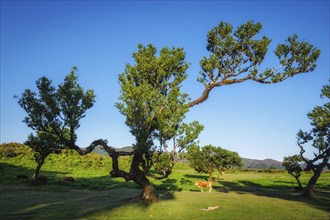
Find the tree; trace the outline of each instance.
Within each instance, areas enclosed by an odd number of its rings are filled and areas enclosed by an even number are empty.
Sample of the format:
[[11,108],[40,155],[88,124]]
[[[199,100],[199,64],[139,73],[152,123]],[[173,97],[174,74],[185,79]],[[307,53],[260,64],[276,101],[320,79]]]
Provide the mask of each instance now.
[[[300,73],[313,71],[316,66],[316,61],[319,56],[320,51],[305,41],[299,42],[297,35],[288,38],[284,44],[279,44],[274,52],[279,60],[279,67],[259,70],[267,51],[271,40],[265,36],[259,40],[255,38],[263,26],[250,20],[232,32],[233,28],[229,23],[221,22],[207,34],[207,49],[210,53],[209,58],[205,57],[200,61],[201,69],[199,80],[204,86],[203,94],[195,100],[190,101],[187,94],[182,93],[180,88],[187,76],[186,72],[188,65],[185,60],[185,54],[182,48],[164,48],[160,50],[159,57],[156,56],[157,50],[152,44],[146,46],[138,45],[138,52],[133,53],[135,65],[127,64],[124,73],[120,74],[119,79],[121,90],[120,102],[115,105],[126,118],[126,124],[135,138],[134,151],[129,154],[133,156],[130,171],[119,170],[118,157],[129,153],[118,152],[108,147],[107,142],[101,139],[93,142],[84,152],[90,151],[97,145],[102,145],[112,158],[113,162],[112,170],[110,173],[112,177],[121,177],[128,181],[134,180],[142,189],[141,198],[146,201],[150,202],[158,200],[147,177],[166,178],[170,173],[180,153],[194,142],[203,127],[196,122],[189,124],[183,124],[184,115],[190,108],[207,100],[211,90],[218,87],[251,80],[265,84],[277,83],[285,80]],[[153,165],[162,175],[157,177],[149,171]]]
[[254,39],[262,29],[262,25],[258,22],[249,21],[239,26],[233,33],[233,27],[228,23],[222,22],[207,33],[207,50],[210,54],[209,57],[205,57],[200,61],[201,69],[198,81],[204,85],[204,91],[200,97],[188,103],[188,106],[191,107],[201,103],[208,99],[209,93],[214,88],[252,80],[259,83],[266,84],[278,83],[298,74],[313,71],[316,66],[316,62],[321,52],[306,41],[299,41],[297,35],[289,36],[284,44],[279,44],[275,49],[274,53],[279,60],[279,66],[260,70],[261,65],[268,51],[268,47],[271,41],[268,37],[264,36],[260,39]]
[[[330,85],[324,85],[322,91],[321,98],[326,98],[327,102],[322,106],[316,106],[312,111],[308,113],[308,118],[311,120],[312,130],[308,132],[304,132],[300,130],[297,135],[297,144],[300,149],[300,155],[302,159],[306,164],[306,170],[313,170],[313,175],[309,181],[306,188],[305,187],[304,195],[308,197],[314,197],[313,189],[324,168],[326,167],[330,170],[330,165],[329,161],[330,155],[330,101],[329,103],[330,95]],[[311,143],[311,146],[315,148],[316,152],[313,152],[314,155],[314,159],[308,159],[305,155],[304,157],[305,150],[304,146],[309,143]]]
[[[197,145],[193,145],[187,149],[187,158],[190,162],[190,166],[195,169],[199,173],[209,173],[209,181],[217,181],[222,173],[227,170],[234,167],[241,167],[242,163],[241,159],[237,153],[224,149],[220,147],[216,147],[211,145],[207,145],[201,148]],[[214,171],[218,171],[217,177],[214,180],[213,175]]]
[[28,139],[24,144],[30,147],[34,152],[34,157],[37,164],[37,166],[35,171],[34,180],[36,184],[38,179],[38,178],[40,171],[41,168],[44,163],[46,158],[52,153],[60,153],[61,148],[64,148],[64,146],[60,144],[60,143],[55,135],[48,133],[37,131],[36,132],[36,137],[32,134],[29,135]]
[[[129,172],[123,171],[115,177],[125,177],[126,180],[132,180],[138,184],[143,190],[141,197],[144,201],[152,202],[157,200],[154,190],[147,177],[158,179],[167,178],[172,171],[173,166],[179,158],[179,153],[194,142],[203,127],[197,122],[193,122],[189,124],[183,123],[184,117],[188,110],[186,103],[187,95],[181,92],[181,84],[187,76],[186,71],[189,65],[184,61],[185,55],[182,48],[163,48],[159,53],[159,57],[157,57],[157,51],[155,47],[150,44],[146,47],[139,45],[138,52],[133,54],[136,64],[135,66],[127,64],[124,73],[120,74],[119,79],[121,90],[120,102],[115,105],[126,118],[126,125],[130,128],[130,132],[135,136],[134,153],[133,160]],[[160,175],[151,174],[150,169],[154,166]]]
[[298,186],[298,190],[302,190],[303,188],[299,178],[301,176],[301,172],[303,171],[302,167],[302,163],[303,161],[300,155],[295,155],[291,156],[285,157],[284,158],[282,165],[287,171],[287,172],[295,178],[297,182]]
[[63,84],[60,84],[57,89],[52,85],[52,81],[45,77],[41,77],[36,83],[38,91],[38,94],[28,89],[24,91],[18,101],[19,105],[27,112],[27,116],[23,121],[31,128],[36,131],[36,135],[33,134],[29,135],[28,140],[24,143],[35,151],[35,159],[38,165],[36,169],[35,176],[37,178],[42,165],[47,156],[52,153],[59,153],[65,146],[76,150],[78,149],[75,144],[77,137],[75,132],[80,126],[79,121],[85,117],[85,112],[92,107],[95,101],[95,96],[93,90],[87,90],[85,93],[78,83],[78,77],[75,75],[76,67],[73,67],[71,72],[66,77]]

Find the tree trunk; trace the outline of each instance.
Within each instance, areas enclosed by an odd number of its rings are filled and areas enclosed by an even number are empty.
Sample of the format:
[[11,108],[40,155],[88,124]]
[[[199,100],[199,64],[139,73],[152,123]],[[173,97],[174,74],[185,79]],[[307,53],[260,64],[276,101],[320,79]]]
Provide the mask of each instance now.
[[135,177],[134,182],[138,184],[142,190],[142,191],[139,197],[140,197],[140,199],[148,203],[151,203],[156,202],[159,200],[152,185],[148,179],[147,178],[143,171],[141,171],[136,174],[136,179]]
[[36,180],[38,177],[40,173],[40,170],[43,164],[42,162],[42,164],[38,164],[38,165],[35,171],[34,179]]
[[300,181],[299,177],[295,176],[298,186],[298,189],[301,190],[303,189],[302,185]]
[[152,185],[148,179],[145,174],[142,170],[140,170],[139,166],[142,160],[142,155],[138,153],[136,153],[133,158],[130,171],[130,175],[134,176],[133,181],[138,184],[142,191],[139,198],[148,203],[158,202],[157,201],[159,200]]
[[39,177],[38,179],[40,172],[41,168],[43,164],[43,161],[42,163],[38,163],[37,168],[36,166],[35,174],[33,176],[33,184],[39,185],[37,184],[39,184]]
[[303,194],[305,197],[312,198],[314,197],[314,192],[313,190],[314,186],[316,183],[321,174],[322,170],[322,169],[317,168],[316,170],[315,168],[314,174],[309,181],[306,188],[305,189],[304,193]]

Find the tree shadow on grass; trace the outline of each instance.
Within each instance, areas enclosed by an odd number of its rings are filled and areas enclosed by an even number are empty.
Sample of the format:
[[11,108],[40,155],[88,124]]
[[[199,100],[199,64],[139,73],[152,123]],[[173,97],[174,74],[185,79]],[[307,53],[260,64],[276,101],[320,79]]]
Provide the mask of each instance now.
[[161,190],[178,191],[182,191],[182,188],[178,187],[177,185],[177,181],[176,179],[172,179],[168,178],[163,180],[162,179],[161,184],[155,184],[154,188],[155,187],[157,190]]
[[[141,211],[150,207],[149,205],[139,200],[139,195],[141,191],[134,182],[124,182],[120,179],[115,179],[108,176],[102,176],[90,178],[77,178],[75,183],[67,183],[62,181],[58,176],[59,172],[43,171],[43,174],[47,176],[50,180],[47,185],[35,186],[29,184],[23,180],[16,179],[16,174],[31,176],[34,170],[29,168],[1,163],[2,170],[0,173],[0,219],[27,219],[44,218],[73,219],[84,218],[101,213],[108,213],[117,208],[128,205],[141,209]],[[159,196],[161,200],[170,200],[175,199],[173,191],[158,190]],[[174,187],[176,180],[169,179],[162,182],[164,188],[173,188],[173,190],[178,190]],[[69,173],[61,172],[62,176]]]
[[198,181],[207,181],[209,177],[208,175],[198,174],[185,174],[183,175],[187,178],[194,179],[198,179]]
[[286,200],[306,203],[316,208],[321,210],[330,211],[330,189],[320,188],[315,188],[315,198],[312,199],[304,197],[301,192],[295,192],[294,189],[286,186],[272,185],[268,185],[266,186],[249,181],[241,181],[235,182],[221,181],[221,186],[214,186],[213,188],[217,191],[226,193],[231,192],[235,192],[239,194],[253,194],[259,196],[264,196],[273,198],[277,198]]

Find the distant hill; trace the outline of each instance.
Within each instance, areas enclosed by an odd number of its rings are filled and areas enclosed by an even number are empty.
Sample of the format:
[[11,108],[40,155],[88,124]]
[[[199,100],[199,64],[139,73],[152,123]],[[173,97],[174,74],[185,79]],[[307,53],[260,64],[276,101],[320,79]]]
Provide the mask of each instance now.
[[[242,158],[243,164],[243,168],[262,169],[276,168],[277,169],[283,169],[282,164],[283,163],[272,159],[257,160],[257,159]],[[98,154],[107,156],[108,154],[99,146],[97,146],[93,151],[93,152]],[[125,146],[127,147],[117,148],[115,149],[118,151],[122,151],[131,152],[133,151],[133,147],[129,146]]]
[[262,169],[276,168],[277,169],[283,169],[282,164],[283,163],[272,159],[257,160],[257,159],[242,158],[243,164],[243,168],[247,168]]
[[[98,146],[96,146],[92,152],[95,153],[105,156],[108,156],[108,154],[102,147]],[[133,151],[133,147],[129,146],[125,146],[127,147],[118,148],[114,148],[118,151],[132,152]]]

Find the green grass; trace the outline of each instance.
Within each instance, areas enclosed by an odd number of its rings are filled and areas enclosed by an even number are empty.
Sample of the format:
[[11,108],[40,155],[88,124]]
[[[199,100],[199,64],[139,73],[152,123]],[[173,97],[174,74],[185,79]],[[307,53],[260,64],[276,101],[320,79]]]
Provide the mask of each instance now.
[[[121,179],[114,179],[109,176],[111,162],[110,158],[102,158],[98,155],[80,156],[74,152],[69,151],[59,155],[53,155],[47,159],[42,169],[42,173],[49,177],[50,181],[47,186],[38,186],[30,185],[28,180],[17,180],[15,175],[20,174],[32,176],[35,166],[33,156],[28,153],[19,153],[10,157],[1,154],[4,148],[0,146],[0,219],[330,219],[330,173],[323,173],[315,187],[316,199],[306,199],[292,189],[296,184],[294,178],[286,173],[272,173],[244,172],[234,171],[225,173],[215,185],[212,193],[205,192],[201,193],[197,187],[192,184],[196,181],[206,179],[208,175],[195,173],[187,164],[177,164],[170,178],[160,181],[152,180],[161,200],[151,205],[147,205],[137,199],[140,191],[133,182],[125,182]],[[66,183],[61,180],[63,176],[72,176],[76,179],[76,183]],[[312,173],[303,173],[301,180],[304,186],[308,181]],[[122,167],[127,169],[131,158],[127,157],[120,161]],[[200,210],[212,206],[219,206],[217,210],[207,212]]]

